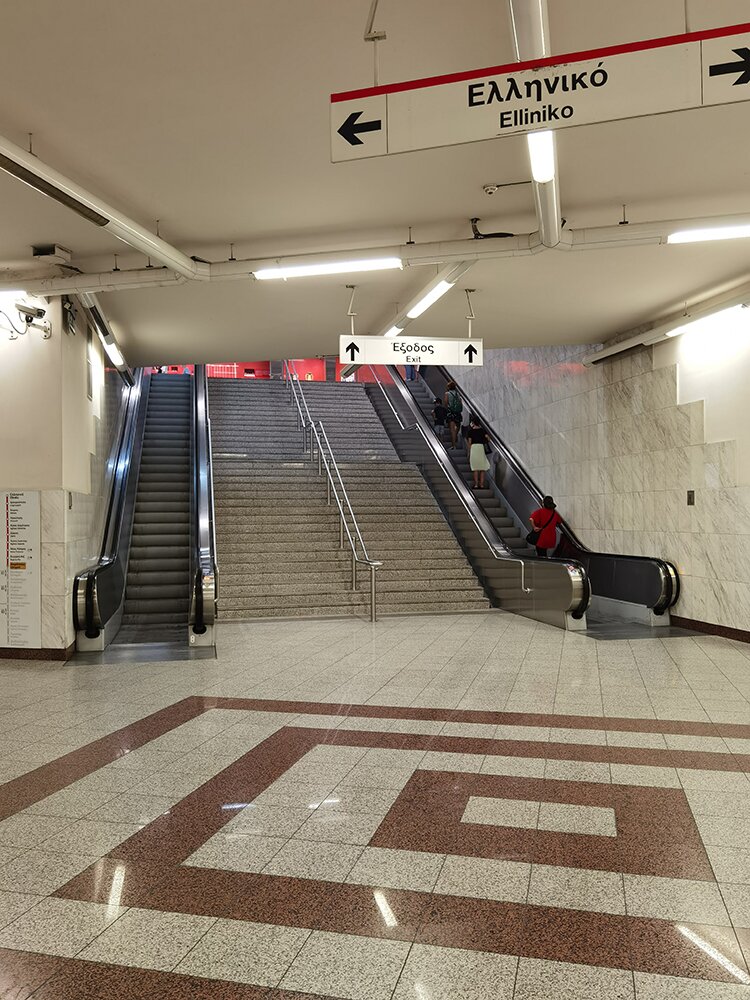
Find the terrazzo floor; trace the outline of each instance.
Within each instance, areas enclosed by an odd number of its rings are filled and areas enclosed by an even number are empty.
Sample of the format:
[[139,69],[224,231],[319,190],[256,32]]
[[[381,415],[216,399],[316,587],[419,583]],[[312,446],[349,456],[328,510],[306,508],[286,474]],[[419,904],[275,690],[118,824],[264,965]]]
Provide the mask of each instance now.
[[5,1000],[153,999],[290,1000],[317,997],[351,1000],[611,1000],[750,1000],[750,646],[715,637],[597,641],[499,612],[482,614],[361,621],[275,622],[222,627],[217,660],[52,665],[0,660],[0,996]]

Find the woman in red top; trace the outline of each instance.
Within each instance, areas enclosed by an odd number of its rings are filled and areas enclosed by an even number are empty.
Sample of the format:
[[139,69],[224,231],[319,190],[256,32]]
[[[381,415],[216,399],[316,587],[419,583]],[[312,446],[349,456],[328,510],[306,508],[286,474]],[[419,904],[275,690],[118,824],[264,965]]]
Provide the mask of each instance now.
[[548,557],[548,550],[556,548],[556,530],[562,519],[556,511],[556,504],[551,496],[545,496],[543,500],[543,506],[532,513],[530,519],[532,530],[540,534],[536,542],[536,552],[538,557],[544,558]]

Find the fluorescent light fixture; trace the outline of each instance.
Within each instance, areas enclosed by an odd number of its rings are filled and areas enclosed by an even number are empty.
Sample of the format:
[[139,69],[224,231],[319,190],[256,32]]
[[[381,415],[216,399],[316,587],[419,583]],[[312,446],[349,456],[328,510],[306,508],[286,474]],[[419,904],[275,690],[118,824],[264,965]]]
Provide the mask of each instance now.
[[689,332],[691,333],[711,334],[720,332],[725,327],[730,319],[740,319],[744,305],[730,307],[700,318],[694,319],[666,332],[667,337],[676,337]]
[[556,171],[555,162],[555,155],[554,134],[552,130],[527,134],[528,147],[530,159],[532,176],[537,183],[547,183],[554,180]]
[[739,967],[720,951],[709,942],[698,935],[688,927],[683,925],[677,925],[677,930],[729,973],[742,983],[746,985],[750,984],[750,977]]
[[385,332],[384,337],[395,337],[402,333],[404,328],[394,325],[389,330]]
[[253,272],[255,278],[260,280],[283,279],[297,277],[331,275],[345,273],[377,271],[391,269],[402,269],[403,264],[400,258],[387,257],[381,258],[324,262],[263,268]]
[[112,364],[119,368],[125,366],[125,361],[121,352],[116,343],[106,340],[100,335],[101,342]]
[[442,280],[407,312],[407,317],[411,319],[415,319],[424,313],[427,309],[452,288],[454,283]]
[[686,230],[676,232],[668,235],[667,244],[680,244],[746,238],[750,238],[750,225],[727,226]]

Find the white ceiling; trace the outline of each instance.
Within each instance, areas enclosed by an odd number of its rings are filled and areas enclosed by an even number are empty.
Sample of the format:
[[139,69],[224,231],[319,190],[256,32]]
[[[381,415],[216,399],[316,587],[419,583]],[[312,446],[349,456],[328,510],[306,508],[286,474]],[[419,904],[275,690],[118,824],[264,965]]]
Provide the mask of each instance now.
[[[90,0],[33,0],[3,6],[0,16],[4,53],[0,66],[0,133],[23,145],[30,130],[38,156],[150,228],[160,219],[162,236],[192,254],[224,260],[233,241],[237,257],[405,242],[409,225],[417,242],[470,236],[468,218],[479,215],[483,230],[529,231],[536,228],[529,185],[503,189],[490,199],[481,185],[529,179],[524,140],[520,137],[333,165],[328,150],[328,94],[372,84],[372,47],[361,40],[370,0],[255,0],[130,0],[126,5]],[[596,342],[748,272],[748,247],[742,241],[732,244],[556,253],[477,264],[461,284],[477,288],[475,332],[489,344]],[[558,137],[562,207],[570,228],[617,223],[625,202],[632,221],[750,211],[750,135],[747,103],[564,131]],[[245,281],[126,291],[101,297],[131,361],[244,360],[334,352],[338,333],[346,330],[347,277],[267,284]],[[381,0],[376,25],[389,35],[381,46],[381,83],[512,61],[505,0],[465,0],[461,5],[422,0]],[[120,268],[144,264],[116,240],[4,174],[0,174],[0,268],[14,276],[27,266],[35,242],[59,242],[74,250],[74,263],[84,271],[112,267],[112,252],[120,253]],[[549,0],[553,52],[563,52],[680,32],[685,29],[685,0]],[[425,281],[427,268],[358,278],[358,329],[373,331]],[[748,0],[687,0],[689,30],[748,20]],[[412,332],[453,333],[464,324],[465,299],[454,291],[416,322]]]

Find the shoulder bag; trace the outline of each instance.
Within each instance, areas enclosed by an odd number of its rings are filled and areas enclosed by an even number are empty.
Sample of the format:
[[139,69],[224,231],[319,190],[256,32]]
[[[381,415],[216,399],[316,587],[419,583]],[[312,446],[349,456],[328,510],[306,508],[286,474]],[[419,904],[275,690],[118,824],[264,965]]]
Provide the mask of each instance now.
[[554,510],[546,524],[539,530],[533,530],[528,533],[525,540],[531,545],[536,545],[542,533],[552,522],[556,513]]

